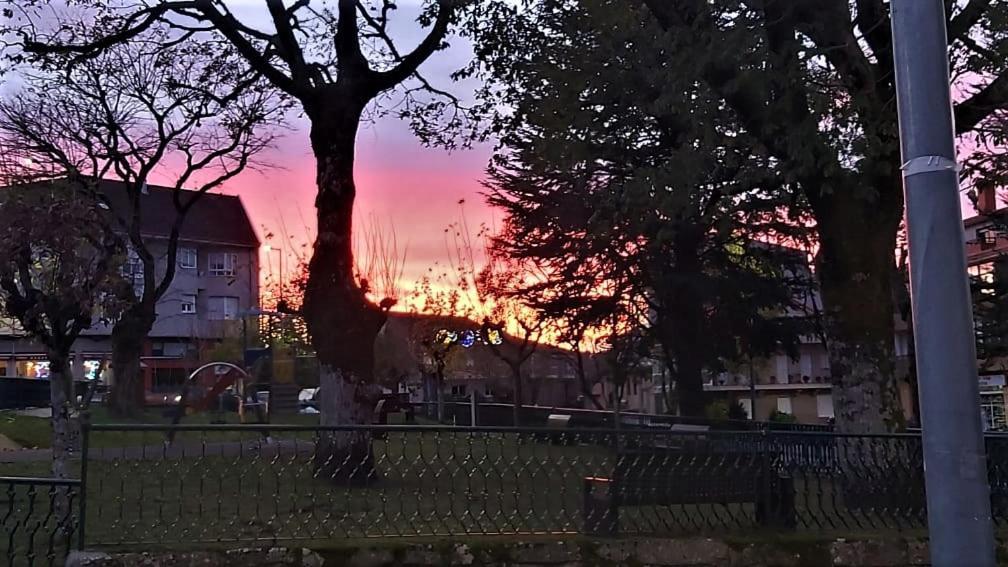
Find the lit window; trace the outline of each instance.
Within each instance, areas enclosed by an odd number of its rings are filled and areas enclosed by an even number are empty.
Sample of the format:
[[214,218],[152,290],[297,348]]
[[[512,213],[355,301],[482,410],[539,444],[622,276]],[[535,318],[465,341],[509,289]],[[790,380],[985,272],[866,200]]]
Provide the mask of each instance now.
[[181,305],[181,313],[186,314],[196,314],[196,302],[197,296],[193,294],[183,294],[180,301]]
[[791,399],[786,397],[777,398],[777,408],[778,412],[783,413],[792,414],[792,408]]
[[236,273],[237,259],[237,254],[229,253],[214,253],[209,255],[209,271],[211,275],[220,276],[234,276]]
[[180,268],[187,269],[197,269],[198,265],[198,260],[197,251],[195,248],[183,247],[178,249],[178,263]]

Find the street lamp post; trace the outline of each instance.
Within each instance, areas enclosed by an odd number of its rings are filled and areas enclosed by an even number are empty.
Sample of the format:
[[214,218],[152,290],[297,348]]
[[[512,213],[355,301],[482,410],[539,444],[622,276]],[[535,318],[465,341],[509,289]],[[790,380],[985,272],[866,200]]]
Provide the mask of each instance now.
[[995,548],[984,447],[979,411],[979,388],[970,295],[967,281],[950,90],[945,4],[942,0],[891,0],[891,16],[910,265],[911,294],[922,422],[923,451],[931,557],[933,566],[995,565]]
[[265,253],[278,252],[279,276],[279,282],[278,305],[282,305],[285,303],[284,298],[284,287],[285,283],[283,271],[283,254],[282,250],[278,248],[274,248],[270,245],[266,243],[262,248]]

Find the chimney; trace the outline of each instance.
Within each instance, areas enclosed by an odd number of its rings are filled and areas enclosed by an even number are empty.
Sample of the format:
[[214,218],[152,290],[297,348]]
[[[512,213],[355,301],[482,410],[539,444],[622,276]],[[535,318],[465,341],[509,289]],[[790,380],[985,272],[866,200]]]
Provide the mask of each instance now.
[[979,215],[991,215],[997,210],[997,203],[995,187],[994,183],[990,181],[979,181],[977,184],[977,201],[976,206]]

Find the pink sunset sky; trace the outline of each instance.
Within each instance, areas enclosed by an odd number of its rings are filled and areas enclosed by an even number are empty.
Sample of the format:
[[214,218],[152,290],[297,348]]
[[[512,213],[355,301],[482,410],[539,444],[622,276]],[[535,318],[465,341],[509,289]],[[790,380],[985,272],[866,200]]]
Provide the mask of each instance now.
[[[404,288],[436,263],[444,263],[449,254],[444,229],[464,215],[473,231],[482,223],[493,223],[493,214],[480,195],[482,178],[491,153],[491,144],[449,152],[439,148],[427,148],[411,133],[409,125],[393,116],[362,126],[358,136],[355,173],[357,189],[355,222],[358,229],[373,217],[385,230],[394,229],[400,250],[406,252]],[[297,261],[296,252],[309,251],[299,247],[314,234],[315,161],[309,146],[307,120],[293,116],[290,124],[291,128],[263,158],[274,167],[244,172],[224,185],[218,192],[240,195],[261,238],[273,232],[272,247],[284,249],[284,269],[289,275]],[[469,60],[471,52],[465,40],[453,36],[448,49],[438,52],[420,68],[421,73],[434,84],[464,99],[472,97],[473,85],[453,82],[448,76]],[[425,31],[415,20],[421,0],[401,0],[392,21],[391,31],[402,51],[410,50],[420,41]],[[228,5],[246,24],[271,32],[273,28],[264,4],[257,0],[235,0]],[[278,270],[277,253],[263,254],[263,281],[273,280],[269,271]],[[284,232],[290,237],[292,246],[284,246]]]

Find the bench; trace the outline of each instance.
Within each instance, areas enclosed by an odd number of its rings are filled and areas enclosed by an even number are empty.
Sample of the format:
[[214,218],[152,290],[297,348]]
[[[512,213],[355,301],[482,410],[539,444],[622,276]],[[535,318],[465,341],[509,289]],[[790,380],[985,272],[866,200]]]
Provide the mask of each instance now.
[[584,503],[583,510],[585,531],[593,535],[616,535],[619,530],[619,508],[629,506],[717,505],[752,504],[755,508],[755,522],[762,527],[792,529],[796,524],[793,480],[772,469],[768,460],[753,451],[727,451],[723,449],[703,449],[695,447],[641,447],[617,452],[617,461],[610,475],[584,478]]

